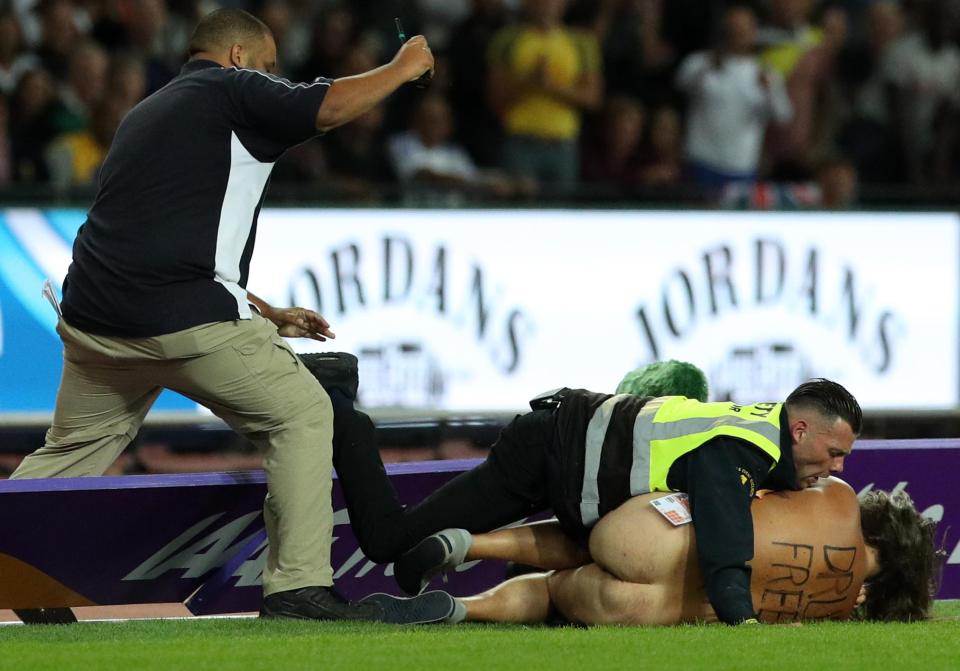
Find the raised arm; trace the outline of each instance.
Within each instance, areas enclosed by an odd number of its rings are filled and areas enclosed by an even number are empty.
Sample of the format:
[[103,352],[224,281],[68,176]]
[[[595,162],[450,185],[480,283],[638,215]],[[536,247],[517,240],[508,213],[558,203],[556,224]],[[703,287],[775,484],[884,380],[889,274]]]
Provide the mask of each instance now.
[[402,46],[390,63],[361,74],[335,79],[332,83],[317,113],[316,126],[319,131],[326,131],[349,122],[373,108],[405,83],[417,79],[426,72],[432,72],[434,65],[433,55],[425,38],[419,35],[411,38]]

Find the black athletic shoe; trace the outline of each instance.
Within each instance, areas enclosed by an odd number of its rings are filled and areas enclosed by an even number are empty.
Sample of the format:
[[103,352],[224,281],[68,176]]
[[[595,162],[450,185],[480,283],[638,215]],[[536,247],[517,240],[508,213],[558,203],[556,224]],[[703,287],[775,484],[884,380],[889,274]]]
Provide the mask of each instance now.
[[431,591],[412,598],[403,598],[384,593],[371,594],[360,601],[361,604],[369,603],[379,605],[384,613],[384,622],[396,624],[430,624],[444,622],[454,614],[455,602],[452,596],[442,591]]
[[341,352],[324,352],[322,353],[310,353],[297,355],[304,364],[328,393],[333,390],[340,390],[349,400],[356,400],[357,396],[359,379],[358,374],[358,358],[352,354]]
[[384,608],[375,602],[365,603],[355,603],[347,601],[331,587],[314,586],[274,593],[264,598],[260,612],[260,618],[324,620],[349,620],[384,621]]
[[402,556],[394,565],[394,577],[401,589],[408,594],[415,595],[423,591],[433,576],[451,570],[462,563],[472,541],[471,535],[463,529],[447,529],[426,538]]

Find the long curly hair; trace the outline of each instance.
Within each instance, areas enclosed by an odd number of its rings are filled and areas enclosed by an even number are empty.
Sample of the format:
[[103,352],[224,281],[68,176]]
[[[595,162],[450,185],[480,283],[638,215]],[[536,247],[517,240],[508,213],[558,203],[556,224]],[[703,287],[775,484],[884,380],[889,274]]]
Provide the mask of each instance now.
[[856,619],[883,621],[913,621],[926,619],[929,615],[939,584],[943,563],[946,553],[936,545],[935,534],[937,523],[920,515],[907,492],[898,492],[893,495],[881,490],[874,490],[859,496],[861,524],[865,542],[878,551],[879,572],[866,582],[866,600],[853,612]]

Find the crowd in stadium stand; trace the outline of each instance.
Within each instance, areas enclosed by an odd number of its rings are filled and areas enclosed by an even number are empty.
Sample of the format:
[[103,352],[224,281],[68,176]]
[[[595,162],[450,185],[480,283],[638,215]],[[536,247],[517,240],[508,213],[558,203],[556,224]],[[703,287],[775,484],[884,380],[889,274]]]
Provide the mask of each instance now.
[[[700,0],[226,0],[221,5],[247,8],[273,29],[279,48],[279,75],[301,81],[360,73],[390,59],[398,45],[394,16],[402,17],[408,35],[425,33],[438,59],[435,76],[428,90],[410,86],[354,123],[298,147],[279,163],[272,183],[349,201],[455,205],[472,200],[511,202],[575,194],[598,199],[630,200],[667,193],[740,208],[844,208],[853,206],[864,189],[947,187],[960,180],[960,0],[757,0],[743,3]],[[218,6],[202,0],[0,0],[0,191],[41,185],[54,191],[91,185],[125,111],[174,77],[185,58],[190,32],[198,17]]]

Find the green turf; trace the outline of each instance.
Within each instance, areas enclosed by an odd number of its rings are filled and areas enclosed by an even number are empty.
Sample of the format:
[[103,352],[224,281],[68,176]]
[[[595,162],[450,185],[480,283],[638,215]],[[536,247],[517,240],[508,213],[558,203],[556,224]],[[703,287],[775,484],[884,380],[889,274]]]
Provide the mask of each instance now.
[[938,603],[934,621],[912,624],[811,623],[798,627],[731,628],[720,625],[649,629],[600,627],[590,629],[479,625],[404,628],[379,625],[232,620],[163,621],[0,627],[0,669],[56,669],[202,670],[267,669],[272,671],[287,670],[383,669],[389,671],[444,669],[516,669],[521,670],[616,669],[672,671],[740,669],[869,671],[960,669],[960,601]]

